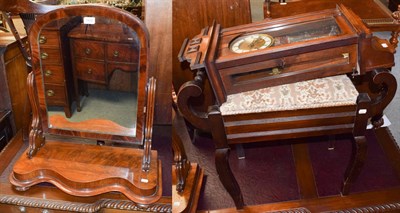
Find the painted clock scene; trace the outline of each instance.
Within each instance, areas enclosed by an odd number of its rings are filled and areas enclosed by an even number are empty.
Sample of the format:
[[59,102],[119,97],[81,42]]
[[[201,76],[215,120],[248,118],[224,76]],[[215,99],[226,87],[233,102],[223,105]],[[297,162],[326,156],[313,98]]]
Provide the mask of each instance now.
[[400,0],[170,0],[0,0],[0,212],[102,212],[106,213],[139,212],[208,213],[257,212],[400,212],[400,97],[397,93],[397,80],[400,75],[398,46],[400,27]]

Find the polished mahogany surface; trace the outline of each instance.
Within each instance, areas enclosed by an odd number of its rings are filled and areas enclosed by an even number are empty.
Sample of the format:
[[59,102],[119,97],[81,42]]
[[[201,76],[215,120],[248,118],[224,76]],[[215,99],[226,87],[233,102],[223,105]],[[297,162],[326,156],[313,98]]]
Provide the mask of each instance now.
[[176,58],[172,52],[172,31],[176,26],[172,19],[173,1],[145,0],[144,21],[148,29],[151,36],[150,39],[151,46],[150,47],[150,51],[158,54],[150,54],[150,61],[153,67],[150,71],[150,75],[162,80],[163,83],[159,83],[156,95],[155,124],[158,125],[171,124],[172,115],[171,114],[171,100],[170,96],[171,92],[171,86],[170,84],[173,80],[172,73],[174,69],[172,64]]
[[[13,185],[20,187],[31,186],[43,182],[48,182],[52,183],[66,192],[74,191],[73,195],[80,196],[92,196],[104,193],[110,191],[119,191],[135,202],[147,204],[152,203],[160,199],[162,191],[161,184],[161,161],[153,160],[151,167],[153,169],[148,172],[142,171],[141,163],[143,151],[140,149],[134,149],[81,144],[47,140],[45,146],[31,159],[27,158],[27,153],[23,154],[13,167],[13,174],[10,180]],[[157,152],[152,150],[151,157],[157,160]],[[56,182],[51,180],[56,178]],[[127,185],[125,182],[131,182]]]
[[[161,199],[155,203],[145,206],[140,206],[136,203],[131,201],[121,193],[107,193],[100,195],[88,197],[80,197],[69,195],[56,188],[50,184],[43,183],[35,186],[25,192],[19,192],[15,190],[9,182],[9,176],[13,166],[19,157],[23,154],[26,149],[27,145],[23,143],[21,132],[17,134],[3,152],[0,153],[0,160],[3,164],[0,164],[0,212],[7,212],[18,211],[22,207],[26,208],[28,212],[37,208],[41,210],[47,209],[56,212],[64,212],[60,209],[70,212],[91,212],[99,210],[106,212],[119,212],[123,209],[124,210],[143,212],[149,211],[152,212],[170,212],[172,208],[171,203],[171,173],[166,171],[171,171],[171,151],[170,146],[171,134],[169,127],[155,128],[154,148],[158,150],[159,156],[163,163],[162,168],[163,172],[162,176],[163,190]],[[82,141],[76,140],[72,143],[77,143]],[[61,138],[58,140],[65,140],[65,138]],[[89,140],[85,143],[91,143]]]

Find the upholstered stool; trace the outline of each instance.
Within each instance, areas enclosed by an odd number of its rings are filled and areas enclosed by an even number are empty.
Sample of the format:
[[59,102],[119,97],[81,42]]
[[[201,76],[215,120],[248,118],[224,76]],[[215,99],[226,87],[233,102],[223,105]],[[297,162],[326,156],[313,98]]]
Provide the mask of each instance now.
[[[283,111],[290,110],[308,109],[338,106],[355,106],[358,95],[358,92],[349,78],[345,75],[336,76],[323,78],[289,84],[266,88],[230,95],[227,96],[227,101],[220,108],[221,113],[223,116],[240,114]],[[238,144],[236,147],[237,154],[239,159],[245,159],[245,154],[242,145]],[[331,142],[330,148],[334,147],[333,139]]]
[[314,136],[345,134],[352,136],[354,143],[351,159],[347,167],[342,187],[342,195],[348,194],[351,185],[359,174],[363,165],[367,150],[365,132],[370,109],[370,100],[367,94],[361,93],[359,94],[349,77],[345,75],[333,76],[278,86],[261,88],[257,90],[228,95],[227,101],[219,106],[215,105],[210,107],[207,113],[203,114],[197,112],[193,114],[193,109],[188,104],[189,98],[201,94],[201,87],[204,73],[199,71],[194,81],[188,83],[181,87],[178,97],[178,107],[192,123],[198,124],[199,128],[205,129],[211,132],[216,149],[215,156],[216,168],[221,182],[233,199],[238,210],[244,207],[244,203],[240,188],[229,166],[229,156],[230,146],[244,143],[263,142],[273,143],[283,139],[308,138]]
[[351,133],[354,143],[351,159],[347,167],[342,188],[342,195],[349,194],[350,185],[354,182],[362,168],[366,154],[366,139],[364,135],[367,123],[369,108],[369,97],[365,94],[359,94],[350,79],[345,75],[335,76],[311,80],[250,91],[227,96],[227,102],[223,103],[220,107],[210,111],[208,115],[212,126],[211,130],[216,147],[216,167],[221,181],[234,200],[238,209],[242,208],[244,204],[240,188],[230,168],[228,158],[230,145],[252,142],[260,142],[269,141],[268,144],[282,139],[299,138],[326,135],[333,135]]

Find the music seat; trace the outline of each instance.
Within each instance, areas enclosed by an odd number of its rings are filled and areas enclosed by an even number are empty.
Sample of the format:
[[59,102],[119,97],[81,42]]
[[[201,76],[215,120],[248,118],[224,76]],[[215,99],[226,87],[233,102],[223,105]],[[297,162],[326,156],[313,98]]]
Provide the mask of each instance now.
[[244,203],[240,188],[229,166],[229,153],[231,145],[257,142],[278,143],[283,139],[307,138],[314,136],[346,134],[352,137],[354,142],[351,160],[347,166],[341,191],[343,195],[348,194],[352,183],[355,181],[360,172],[365,160],[367,148],[365,134],[366,127],[370,109],[370,97],[364,93],[358,93],[350,78],[346,75],[341,75],[328,77],[265,88],[228,95],[227,101],[220,106],[216,105],[210,107],[206,115],[197,113],[189,114],[192,109],[190,98],[199,95],[199,89],[202,84],[204,72],[198,71],[194,81],[188,82],[182,86],[178,94],[178,107],[188,120],[204,128],[208,128],[212,135],[216,147],[215,158],[216,167],[220,180],[233,199],[238,210],[244,207]]

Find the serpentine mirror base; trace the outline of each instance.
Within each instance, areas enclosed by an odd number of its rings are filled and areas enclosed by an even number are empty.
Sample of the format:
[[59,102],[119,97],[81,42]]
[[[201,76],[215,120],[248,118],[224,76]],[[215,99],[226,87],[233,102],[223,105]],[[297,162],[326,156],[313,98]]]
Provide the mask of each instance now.
[[82,144],[68,143],[57,141],[46,141],[46,143],[34,157],[30,159],[26,155],[22,155],[15,164],[12,172],[10,176],[10,181],[15,188],[20,191],[28,190],[32,186],[45,182],[51,183],[66,193],[76,196],[92,196],[113,191],[121,193],[134,202],[142,204],[150,204],[155,202],[161,198],[162,191],[161,186],[161,162],[158,160],[156,151],[151,151],[151,159],[150,168],[147,172],[142,170],[142,166],[141,162],[143,155],[143,151],[139,149],[130,149],[118,147],[111,147]]

